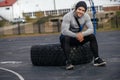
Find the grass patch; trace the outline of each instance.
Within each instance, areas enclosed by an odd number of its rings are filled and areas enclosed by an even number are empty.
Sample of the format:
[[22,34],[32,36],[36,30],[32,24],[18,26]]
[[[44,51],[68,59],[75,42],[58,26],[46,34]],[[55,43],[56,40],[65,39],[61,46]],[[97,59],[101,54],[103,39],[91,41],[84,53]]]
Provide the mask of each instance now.
[[16,35],[18,34],[14,35],[0,35],[0,38],[9,38],[22,37],[26,37],[39,36],[43,36],[52,35],[61,34],[58,32],[54,33],[34,33],[24,34]]
[[116,28],[106,27],[105,28],[101,28],[97,29],[98,32],[102,32],[109,31],[118,31],[119,30],[120,32],[120,28]]

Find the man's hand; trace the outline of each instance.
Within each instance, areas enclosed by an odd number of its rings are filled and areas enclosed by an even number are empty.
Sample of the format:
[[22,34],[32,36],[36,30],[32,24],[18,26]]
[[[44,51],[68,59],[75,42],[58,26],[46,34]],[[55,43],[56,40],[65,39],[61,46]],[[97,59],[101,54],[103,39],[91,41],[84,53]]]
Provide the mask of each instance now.
[[84,37],[82,33],[80,32],[76,34],[78,35],[76,36],[77,40],[79,40],[81,43],[84,39]]

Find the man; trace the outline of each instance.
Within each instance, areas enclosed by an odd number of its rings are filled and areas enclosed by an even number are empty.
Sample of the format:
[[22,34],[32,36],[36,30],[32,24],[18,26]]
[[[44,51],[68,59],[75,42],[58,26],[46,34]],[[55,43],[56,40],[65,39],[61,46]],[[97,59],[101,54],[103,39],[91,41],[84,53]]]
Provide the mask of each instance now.
[[[86,3],[83,1],[79,1],[76,5],[74,10],[64,15],[62,24],[61,33],[60,39],[61,45],[63,49],[67,60],[66,61],[66,69],[69,70],[74,69],[74,65],[72,63],[69,55],[70,53],[70,47],[73,46],[83,45],[85,43],[89,41],[90,43],[90,47],[93,53],[94,57],[94,66],[101,66],[106,64],[106,62],[102,60],[99,56],[98,51],[98,46],[96,38],[94,34],[93,33],[94,29],[93,31],[93,25],[91,21],[90,16],[86,13],[87,7]],[[84,31],[83,28],[85,25],[87,28],[88,29]]]

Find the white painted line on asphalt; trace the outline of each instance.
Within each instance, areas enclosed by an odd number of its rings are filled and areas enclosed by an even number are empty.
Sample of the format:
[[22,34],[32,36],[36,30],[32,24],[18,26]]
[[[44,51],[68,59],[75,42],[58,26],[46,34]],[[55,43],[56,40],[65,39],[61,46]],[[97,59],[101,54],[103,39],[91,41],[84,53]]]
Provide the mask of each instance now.
[[0,62],[2,64],[19,64],[23,62],[21,61],[4,61]]
[[12,73],[17,76],[20,80],[24,80],[24,79],[21,75],[16,72],[12,70],[0,67],[1,70],[4,70]]
[[19,49],[31,48],[31,46],[26,46],[18,48]]

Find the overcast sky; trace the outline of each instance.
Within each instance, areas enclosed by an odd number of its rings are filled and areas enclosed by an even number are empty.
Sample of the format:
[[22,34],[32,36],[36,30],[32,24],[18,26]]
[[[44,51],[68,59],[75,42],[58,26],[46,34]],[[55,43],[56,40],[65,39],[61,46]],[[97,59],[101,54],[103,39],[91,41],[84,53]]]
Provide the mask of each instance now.
[[[53,10],[54,8],[54,0],[21,0],[23,4],[21,5],[25,5],[27,8],[28,6],[32,7],[32,6],[37,8],[41,10]],[[55,5],[56,9],[70,8],[71,7],[78,1],[80,0],[55,0]]]
[[[46,10],[54,10],[54,8],[59,9],[71,8],[79,1],[81,0],[55,0],[55,8],[54,5],[54,0],[18,0],[20,1],[19,5],[20,4],[22,5],[19,7],[23,8],[26,7],[24,8],[29,8],[30,10],[34,9],[32,10],[37,10],[35,9],[43,11]],[[87,2],[90,0],[83,0],[86,1],[88,4],[88,6],[91,4]],[[100,1],[101,0],[94,0],[100,3],[98,4],[101,4]]]

